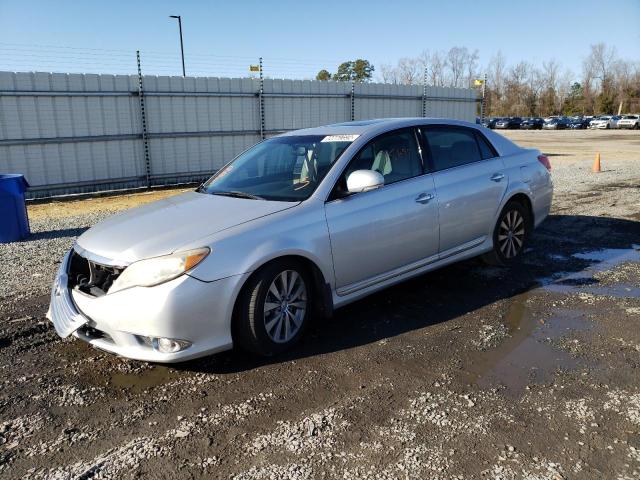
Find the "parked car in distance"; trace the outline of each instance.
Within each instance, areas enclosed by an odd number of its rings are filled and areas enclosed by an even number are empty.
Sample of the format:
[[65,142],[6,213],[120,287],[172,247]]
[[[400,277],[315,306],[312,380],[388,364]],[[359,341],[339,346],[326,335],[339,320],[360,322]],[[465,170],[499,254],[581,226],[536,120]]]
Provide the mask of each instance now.
[[533,117],[535,118],[528,118],[523,120],[520,126],[521,129],[542,129],[543,123],[544,125],[544,121],[543,119],[538,117]]
[[519,129],[522,122],[522,119],[519,117],[507,117],[509,118],[504,118],[496,122],[495,127],[497,129]]
[[605,115],[597,117],[590,122],[589,128],[596,129],[605,129],[616,128],[617,124],[621,117],[617,116]]
[[288,349],[300,339],[313,316],[325,320],[333,310],[402,281],[454,262],[481,255],[490,264],[511,265],[522,256],[531,233],[549,214],[553,192],[549,160],[537,150],[522,148],[500,135],[469,122],[441,119],[416,118],[357,121],[289,132],[260,142],[235,158],[195,190],[116,214],[85,231],[63,258],[52,289],[48,317],[61,337],[73,335],[100,349],[126,357],[155,362],[177,362],[218,352],[236,345],[261,355],[273,355]]
[[624,129],[640,129],[640,115],[623,115],[621,119],[617,123],[617,128]]
[[562,118],[555,118],[547,122],[545,122],[542,128],[546,130],[559,130],[568,128],[569,123],[566,119]]
[[486,118],[483,123],[483,126],[487,128],[494,129],[495,129],[495,125],[498,121],[502,120],[502,117],[494,117],[492,118]]
[[596,116],[591,120],[589,124],[589,128],[593,129],[600,128],[610,128],[610,124],[609,121],[611,117],[609,116]]
[[589,127],[589,125],[590,121],[588,119],[581,117],[573,117],[568,120],[568,128],[575,129],[585,129]]

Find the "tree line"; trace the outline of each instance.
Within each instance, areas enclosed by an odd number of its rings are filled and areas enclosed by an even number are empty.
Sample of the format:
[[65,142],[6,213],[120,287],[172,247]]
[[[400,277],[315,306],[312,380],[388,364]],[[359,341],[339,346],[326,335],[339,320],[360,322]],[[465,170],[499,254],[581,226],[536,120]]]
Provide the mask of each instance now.
[[[500,51],[493,55],[485,67],[480,65],[478,50],[471,50],[466,47],[453,47],[447,51],[425,51],[417,57],[402,57],[396,65],[380,64],[377,80],[390,84],[413,85],[426,83],[433,86],[472,88],[475,80],[487,76],[486,91],[486,116],[533,116],[614,114],[618,111],[640,113],[640,62],[621,59],[614,48],[602,43],[590,46],[589,54],[583,59],[580,74],[575,74],[553,59],[543,62],[540,66],[524,60],[510,65]],[[367,82],[372,80],[375,69],[368,60],[360,59],[342,63],[334,74],[322,69],[315,78],[323,80]]]

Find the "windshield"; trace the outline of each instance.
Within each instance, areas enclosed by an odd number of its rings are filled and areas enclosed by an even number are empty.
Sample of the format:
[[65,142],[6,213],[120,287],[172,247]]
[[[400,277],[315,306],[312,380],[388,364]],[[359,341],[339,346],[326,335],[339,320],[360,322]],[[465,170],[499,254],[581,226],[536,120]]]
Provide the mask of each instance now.
[[197,191],[217,195],[234,196],[244,198],[283,201],[301,201],[306,199],[313,193],[333,164],[358,135],[310,135],[308,136],[289,136],[275,137],[264,141],[247,150],[218,172],[200,187]]

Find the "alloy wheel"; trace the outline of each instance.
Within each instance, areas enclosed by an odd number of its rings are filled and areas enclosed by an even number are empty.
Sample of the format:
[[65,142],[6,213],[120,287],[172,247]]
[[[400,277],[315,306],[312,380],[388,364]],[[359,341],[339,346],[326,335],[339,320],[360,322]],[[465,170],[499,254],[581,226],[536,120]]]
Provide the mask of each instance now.
[[509,210],[503,217],[499,227],[498,238],[498,242],[501,253],[508,259],[515,257],[520,251],[524,243],[525,231],[525,220],[519,211],[515,210]]
[[285,343],[291,340],[299,331],[304,321],[307,308],[307,290],[303,277],[297,272],[293,270],[285,270],[276,276],[268,289],[264,304],[264,321],[265,329],[270,339],[277,343]]

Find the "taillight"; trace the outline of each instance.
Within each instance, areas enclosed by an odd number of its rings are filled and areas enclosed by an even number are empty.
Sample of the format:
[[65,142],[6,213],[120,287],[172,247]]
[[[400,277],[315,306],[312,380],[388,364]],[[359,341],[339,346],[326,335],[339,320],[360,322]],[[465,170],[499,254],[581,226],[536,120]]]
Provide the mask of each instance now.
[[543,155],[539,155],[537,158],[540,163],[549,171],[551,171],[551,165],[549,160],[547,156]]

